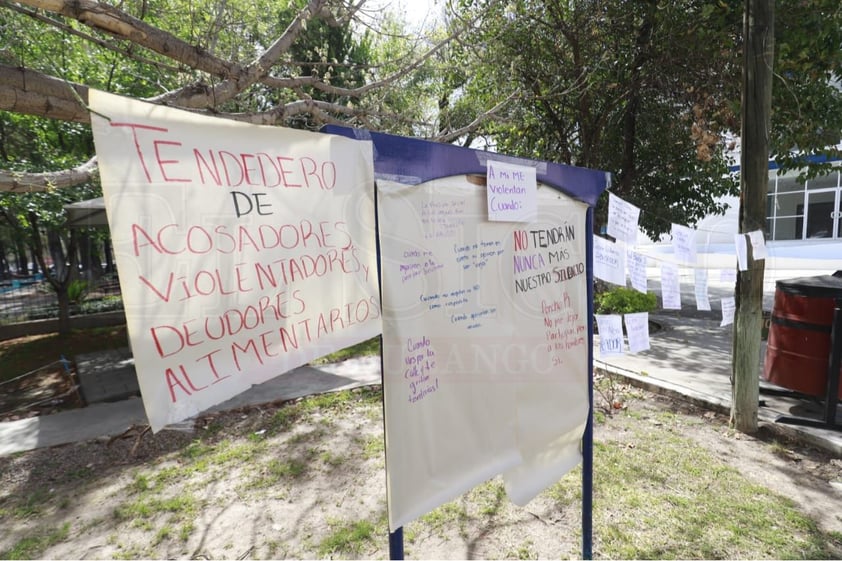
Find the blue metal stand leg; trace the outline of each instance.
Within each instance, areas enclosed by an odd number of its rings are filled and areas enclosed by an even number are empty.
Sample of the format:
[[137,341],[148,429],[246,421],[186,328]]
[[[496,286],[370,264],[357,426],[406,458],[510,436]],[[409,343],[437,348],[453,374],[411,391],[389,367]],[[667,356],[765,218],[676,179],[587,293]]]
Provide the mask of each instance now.
[[404,560],[404,554],[403,529],[402,527],[389,534],[389,543],[390,559],[395,560]]

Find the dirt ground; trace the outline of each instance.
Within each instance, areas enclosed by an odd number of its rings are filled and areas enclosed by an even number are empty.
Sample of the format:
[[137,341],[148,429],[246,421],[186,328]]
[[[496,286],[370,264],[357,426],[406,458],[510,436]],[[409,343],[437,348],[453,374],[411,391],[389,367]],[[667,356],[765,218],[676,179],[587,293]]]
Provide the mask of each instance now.
[[[0,553],[32,538],[34,545],[24,552],[35,558],[93,559],[124,558],[244,559],[249,558],[388,558],[385,517],[386,499],[380,411],[376,389],[353,392],[354,401],[324,410],[305,411],[277,404],[224,413],[200,419],[194,431],[162,431],[154,436],[140,427],[117,437],[28,452],[0,459]],[[793,443],[776,443],[731,432],[722,416],[659,396],[638,392],[622,405],[635,415],[617,413],[596,424],[595,441],[633,447],[628,435],[644,426],[656,431],[669,418],[671,432],[691,439],[751,480],[789,498],[825,532],[842,532],[842,461]],[[556,495],[542,494],[523,509],[509,505],[499,482],[490,482],[405,529],[406,556],[412,558],[580,558],[581,502],[574,495],[565,506]],[[354,520],[371,520],[372,527],[348,526]],[[595,528],[596,553],[599,557],[599,528]]]

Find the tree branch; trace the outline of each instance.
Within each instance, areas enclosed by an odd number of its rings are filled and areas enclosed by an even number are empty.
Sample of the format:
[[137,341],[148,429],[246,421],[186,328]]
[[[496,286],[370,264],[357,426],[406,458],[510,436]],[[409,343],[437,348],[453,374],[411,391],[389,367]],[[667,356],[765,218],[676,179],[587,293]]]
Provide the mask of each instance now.
[[175,66],[152,60],[146,57],[140,56],[116,45],[87,33],[84,33],[63,22],[53,18],[45,16],[37,12],[7,1],[3,0],[0,3],[1,5],[47,25],[54,27],[69,35],[73,35],[102,48],[116,53],[146,65],[154,66],[161,70],[174,73],[181,72],[181,69]]
[[14,193],[47,191],[56,188],[64,188],[79,185],[93,180],[97,174],[96,156],[85,163],[73,169],[53,172],[35,173],[23,173],[0,170],[0,192],[10,192]]
[[33,70],[0,64],[0,110],[33,115],[72,122],[89,123],[90,117],[87,107],[88,87],[52,77]]
[[239,70],[236,66],[211,54],[199,46],[192,45],[158,28],[152,26],[110,5],[92,0],[21,0],[19,3],[74,19],[90,27],[131,42],[195,69],[219,76],[227,76]]
[[516,90],[503,100],[487,111],[479,115],[470,123],[460,128],[442,135],[435,137],[434,140],[447,143],[451,142],[464,135],[474,131],[480,124],[494,115],[506,105],[514,98],[519,95],[520,91]]
[[239,66],[233,67],[231,72],[226,73],[224,82],[212,87],[194,85],[150,99],[149,102],[195,108],[204,107],[214,107],[235,97],[249,86],[255,83],[267,74],[271,66],[275,64],[282,54],[287,52],[306,24],[305,22],[320,14],[326,0],[310,0],[308,4],[300,11],[281,36],[254,61],[244,69]]

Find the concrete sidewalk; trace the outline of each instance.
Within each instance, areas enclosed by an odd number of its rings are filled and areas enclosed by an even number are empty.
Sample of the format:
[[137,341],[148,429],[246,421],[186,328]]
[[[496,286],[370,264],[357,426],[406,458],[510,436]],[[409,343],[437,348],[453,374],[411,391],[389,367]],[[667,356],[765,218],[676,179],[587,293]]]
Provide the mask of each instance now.
[[[678,396],[702,406],[725,412],[730,410],[731,393],[730,376],[731,326],[720,327],[717,319],[692,318],[664,313],[651,316],[662,328],[651,334],[651,350],[637,354],[628,354],[604,360],[599,357],[598,335],[595,339],[595,366],[622,377],[626,381],[654,392]],[[141,400],[133,398],[120,401],[97,403],[84,408],[18,421],[0,423],[0,456],[32,449],[121,434],[131,426],[147,423]],[[380,383],[380,357],[366,357],[318,367],[304,366],[251,389],[210,410],[223,410]],[[761,393],[760,398],[765,405],[760,408],[759,420],[784,434],[842,457],[842,432],[775,423],[780,415],[821,418],[824,412],[814,401]],[[127,371],[125,362],[115,363],[113,372],[134,376],[133,367]],[[170,428],[192,430],[192,422],[186,422]],[[90,363],[102,370],[102,360]],[[837,423],[842,424],[842,410],[839,410]],[[112,386],[121,389],[126,380]],[[771,386],[761,381],[761,389]]]
[[[598,334],[595,338],[594,366],[620,376],[632,384],[657,393],[679,396],[701,406],[727,413],[731,406],[731,368],[732,324],[721,328],[718,319],[684,317],[678,314],[659,313],[649,317],[662,328],[651,334],[651,349],[637,354],[629,354],[603,359],[599,357]],[[842,431],[785,424],[776,422],[779,417],[786,416],[823,420],[825,412],[824,405],[817,400],[771,393],[785,390],[761,379],[758,421],[787,436],[812,445],[842,457]],[[761,346],[759,377],[761,376],[766,349],[765,341]],[[837,424],[842,430],[842,405],[837,410]]]
[[[33,449],[58,445],[121,434],[134,425],[145,425],[148,421],[140,398],[135,397],[116,401],[102,401],[83,408],[65,411],[54,414],[8,422],[0,422],[0,456]],[[207,411],[222,411],[260,404],[380,383],[380,357],[362,357],[322,366],[303,366],[252,388]],[[127,378],[135,376],[133,365],[128,369],[125,361],[115,364],[112,373],[115,380],[107,381],[108,373],[103,373],[102,360],[88,357],[88,361],[95,365],[96,377],[91,378],[119,391],[128,384]],[[170,426],[166,430],[193,430],[192,420]],[[102,396],[106,394],[105,390],[89,387],[87,393]],[[114,352],[105,352],[102,356],[113,357]]]

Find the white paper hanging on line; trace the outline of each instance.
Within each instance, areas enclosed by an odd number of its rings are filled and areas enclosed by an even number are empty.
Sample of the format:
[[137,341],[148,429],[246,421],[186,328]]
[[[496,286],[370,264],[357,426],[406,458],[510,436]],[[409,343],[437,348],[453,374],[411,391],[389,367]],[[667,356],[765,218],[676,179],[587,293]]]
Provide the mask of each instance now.
[[738,262],[738,267],[740,271],[745,271],[748,269],[747,246],[745,234],[735,234],[734,236],[736,253]]
[[529,222],[536,220],[537,214],[537,188],[536,171],[534,167],[517,165],[496,161],[489,161],[487,168],[487,197],[488,217],[490,221]]
[[625,251],[623,246],[598,236],[594,236],[593,259],[593,271],[595,277],[614,284],[625,286]]
[[628,337],[629,351],[632,353],[642,352],[650,349],[649,326],[649,315],[647,311],[638,313],[624,314],[624,320]]
[[705,269],[694,269],[695,285],[695,294],[697,310],[704,311],[710,311],[711,309],[708,290],[708,271]]
[[764,260],[767,256],[767,249],[765,245],[765,240],[763,232],[760,230],[756,230],[748,233],[749,238],[752,248],[752,256],[754,260]]
[[627,248],[626,255],[626,263],[629,277],[633,288],[638,291],[643,293],[647,293],[647,279],[646,272],[647,260],[646,256]]
[[607,234],[613,237],[617,240],[632,245],[636,244],[640,209],[633,205],[616,196],[612,193],[609,193],[609,201]]
[[696,262],[696,231],[686,226],[676,224],[672,224],[671,232],[672,238],[672,245],[676,258],[679,262],[691,264]]
[[600,357],[604,358],[621,355],[623,354],[623,335],[620,315],[595,315],[597,322],[597,328],[599,335]]
[[679,271],[678,266],[672,263],[665,262],[661,264],[661,280],[662,304],[664,309],[668,309],[681,310],[681,305]]
[[733,268],[728,269],[721,269],[719,277],[720,282],[727,283],[734,285],[737,279],[737,271]]
[[720,326],[724,326],[732,324],[734,322],[736,306],[734,297],[726,297],[721,299],[722,320]]

